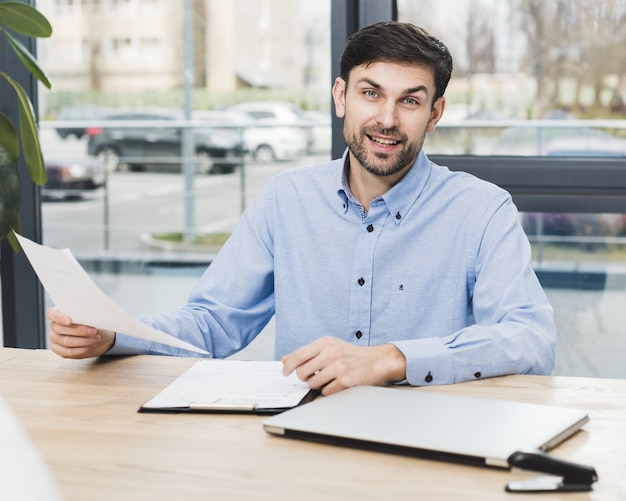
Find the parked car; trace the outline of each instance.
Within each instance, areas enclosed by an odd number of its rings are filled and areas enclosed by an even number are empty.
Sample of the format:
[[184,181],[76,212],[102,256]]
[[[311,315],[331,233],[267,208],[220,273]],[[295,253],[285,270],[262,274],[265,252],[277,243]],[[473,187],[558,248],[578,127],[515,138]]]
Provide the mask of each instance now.
[[56,158],[50,158],[46,157],[44,161],[47,174],[47,181],[42,190],[42,195],[45,199],[60,198],[80,198],[87,192],[92,192],[100,188],[104,185],[105,176],[104,167],[102,163],[92,158],[87,158],[83,160],[64,160]]
[[290,127],[301,131],[306,138],[308,152],[313,148],[314,140],[313,127],[314,123],[306,117],[305,112],[295,105],[289,102],[273,101],[253,101],[249,102],[244,102],[229,106],[226,111],[235,111],[246,115],[259,127]]
[[309,153],[324,153],[330,156],[332,148],[332,124],[330,111],[326,112],[316,111],[305,111],[304,116],[310,123],[310,128],[312,139],[312,145],[309,145]]
[[[134,122],[134,124],[113,124],[109,127],[93,127],[86,130],[89,137],[87,149],[89,155],[100,157],[103,163],[109,166],[120,165],[127,165],[130,170],[143,172],[147,167],[164,168],[173,166],[180,167],[181,161],[182,128],[174,125],[170,127],[162,122],[172,122],[182,118],[179,114],[164,112],[134,112],[113,114],[106,117],[106,121],[123,122]],[[241,140],[235,132],[225,130],[193,129],[194,150],[196,157],[196,171],[202,173],[231,173],[240,164],[243,151]]]
[[108,109],[104,107],[95,105],[78,105],[62,107],[55,119],[59,121],[77,122],[77,125],[68,127],[62,127],[54,129],[62,140],[72,135],[79,139],[86,135],[87,122],[91,120],[100,120],[108,113]]
[[245,150],[250,153],[253,159],[258,162],[282,161],[295,159],[306,154],[307,150],[307,133],[298,127],[275,125],[269,126],[259,125],[245,113],[234,111],[200,111],[193,114],[194,118],[201,121],[209,126],[211,130],[227,130],[237,132],[242,139]]
[[511,127],[504,130],[497,139],[491,154],[496,155],[531,156],[597,156],[624,156],[626,149],[626,141],[603,131],[586,127]]
[[545,155],[550,156],[573,157],[626,157],[626,140],[621,139],[611,136],[607,137],[559,137],[549,142],[546,146]]

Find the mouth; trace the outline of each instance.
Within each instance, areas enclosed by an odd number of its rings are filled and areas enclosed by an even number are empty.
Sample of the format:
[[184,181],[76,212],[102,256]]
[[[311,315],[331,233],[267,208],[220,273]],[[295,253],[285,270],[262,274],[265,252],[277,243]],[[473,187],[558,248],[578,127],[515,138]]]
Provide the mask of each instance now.
[[381,146],[385,147],[394,146],[400,143],[400,141],[398,140],[386,138],[379,137],[368,135],[368,138],[373,142]]
[[390,151],[400,144],[401,144],[401,140],[388,137],[384,137],[367,134],[368,138],[375,147],[380,151],[384,151],[388,152]]

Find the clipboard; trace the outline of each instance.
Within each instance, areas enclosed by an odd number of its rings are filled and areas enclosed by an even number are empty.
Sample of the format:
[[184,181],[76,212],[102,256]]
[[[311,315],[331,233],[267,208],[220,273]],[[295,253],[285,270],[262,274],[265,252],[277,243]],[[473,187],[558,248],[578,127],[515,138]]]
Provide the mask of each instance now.
[[282,375],[282,363],[278,361],[255,361],[210,359],[198,361],[153,397],[139,407],[138,412],[165,412],[174,413],[191,412],[214,413],[244,413],[264,415],[276,414],[313,400],[317,396],[318,392],[310,388],[307,383],[300,381],[295,373],[288,376]]

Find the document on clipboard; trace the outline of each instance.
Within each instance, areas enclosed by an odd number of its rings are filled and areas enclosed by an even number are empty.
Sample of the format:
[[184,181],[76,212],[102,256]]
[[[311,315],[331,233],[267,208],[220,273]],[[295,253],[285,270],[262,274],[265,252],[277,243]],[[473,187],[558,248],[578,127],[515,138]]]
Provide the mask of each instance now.
[[151,399],[139,407],[139,412],[206,412],[276,414],[314,399],[317,393],[298,378],[295,372],[288,376],[282,375],[282,363],[278,361],[255,361],[211,359],[197,362]]

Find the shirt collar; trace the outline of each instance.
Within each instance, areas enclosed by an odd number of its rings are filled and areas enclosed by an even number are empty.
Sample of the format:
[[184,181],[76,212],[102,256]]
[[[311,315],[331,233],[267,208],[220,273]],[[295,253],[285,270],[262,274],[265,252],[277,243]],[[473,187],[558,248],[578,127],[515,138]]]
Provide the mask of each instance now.
[[[430,176],[432,166],[425,152],[421,150],[416,159],[413,165],[402,179],[394,186],[380,197],[383,199],[396,225],[399,225],[420,196]],[[348,155],[348,148],[343,152],[341,165],[344,167],[340,170],[340,188],[337,193],[344,202],[344,212],[348,211],[348,199],[356,201],[350,190],[348,185],[346,164]]]
[[338,171],[339,178],[337,180],[337,184],[339,188],[337,192],[339,197],[343,200],[343,209],[344,215],[349,209],[349,200],[354,198],[349,188],[347,178],[347,171],[346,166],[348,154],[348,148],[346,148],[341,158],[341,167]]

